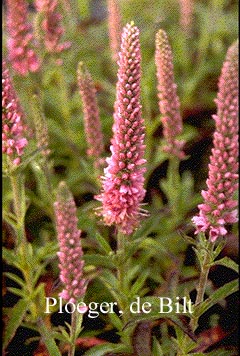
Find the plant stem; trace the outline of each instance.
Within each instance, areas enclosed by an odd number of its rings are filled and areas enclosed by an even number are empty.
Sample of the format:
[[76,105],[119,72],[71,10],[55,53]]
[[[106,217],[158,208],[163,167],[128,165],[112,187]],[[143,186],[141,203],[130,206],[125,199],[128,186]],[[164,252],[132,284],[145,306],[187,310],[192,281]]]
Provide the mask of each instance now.
[[23,248],[27,243],[25,234],[24,225],[24,212],[22,208],[23,204],[21,200],[22,198],[22,189],[24,189],[22,185],[22,179],[21,175],[13,173],[10,176],[10,180],[13,194],[13,198],[14,210],[16,215],[17,225],[17,245],[23,244]]
[[[195,306],[197,306],[204,301],[204,294],[206,289],[208,278],[209,271],[211,266],[211,260],[212,262],[211,254],[213,250],[214,244],[210,242],[208,242],[207,246],[203,249],[204,253],[203,260],[201,267],[201,269],[199,281],[197,289],[197,294],[195,304]],[[198,323],[198,317],[194,317],[191,321],[190,325],[194,331],[196,330]]]
[[180,181],[179,168],[179,164],[180,162],[178,158],[174,157],[170,157],[169,160],[168,172],[169,190],[168,195],[169,199],[169,203],[172,213],[173,217],[177,219],[177,218],[179,214],[180,206],[179,208],[180,194]]
[[71,315],[71,341],[70,348],[68,352],[68,356],[74,356],[75,352],[76,344],[76,339],[77,335],[76,335],[77,317],[77,311],[74,311]]
[[[126,260],[126,250],[127,236],[122,234],[123,233],[118,232],[117,237],[117,252],[119,257],[118,264],[117,274],[119,291],[119,295],[124,295],[120,299],[120,309],[122,312],[122,316],[123,324],[126,325],[128,321],[130,316],[129,307],[128,302],[129,304],[129,294],[128,285],[127,274],[129,270],[129,260]],[[121,338],[122,338],[122,342],[131,348],[131,335],[132,331],[130,327],[126,331],[122,331]]]
[[[23,178],[20,174],[16,174],[14,171],[10,176],[10,180],[13,193],[14,210],[16,215],[17,225],[16,227],[18,255],[21,256],[22,270],[23,275],[26,282],[26,295],[32,295],[34,288],[32,281],[33,281],[33,272],[29,264],[32,256],[29,256],[27,241],[24,224],[25,208],[25,198],[24,191]],[[31,302],[29,305],[29,308],[34,319],[37,317],[37,308],[35,303]]]

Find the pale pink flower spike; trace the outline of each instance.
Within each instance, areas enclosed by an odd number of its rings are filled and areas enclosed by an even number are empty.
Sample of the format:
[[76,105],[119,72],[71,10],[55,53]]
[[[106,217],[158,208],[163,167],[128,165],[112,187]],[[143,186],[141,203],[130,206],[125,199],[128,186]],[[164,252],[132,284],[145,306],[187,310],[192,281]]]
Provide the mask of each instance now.
[[125,25],[122,36],[121,50],[118,63],[119,67],[118,73],[117,92],[115,106],[112,144],[110,148],[112,154],[111,157],[106,159],[108,166],[104,171],[105,175],[103,178],[103,193],[96,197],[102,204],[101,213],[106,225],[116,225],[120,232],[129,236],[136,229],[139,224],[139,220],[141,213],[140,204],[144,197],[145,191],[143,187],[144,181],[143,173],[145,172],[144,165],[146,161],[143,157],[145,148],[144,141],[145,131],[144,122],[142,118],[140,100],[140,82],[141,72],[140,65],[141,57],[140,53],[139,32],[138,28],[133,23]]
[[112,59],[115,61],[119,60],[118,59],[118,53],[120,49],[121,41],[121,18],[119,4],[118,0],[109,0],[107,1],[108,13],[108,24],[109,36],[110,46],[112,54]]
[[97,167],[101,160],[100,158],[104,150],[103,136],[102,131],[99,112],[96,95],[96,90],[90,73],[87,69],[83,62],[79,62],[78,67],[77,73],[78,83],[80,93],[83,105],[84,119],[84,125],[86,138],[88,146],[87,154],[95,158]]
[[40,64],[39,60],[33,48],[33,40],[32,27],[28,20],[28,3],[24,0],[7,0],[7,30],[9,36],[7,40],[8,56],[9,61],[16,72],[23,76],[27,75],[30,72],[35,72],[39,70]]
[[14,90],[10,76],[9,71],[6,66],[6,62],[3,62],[2,85],[2,152],[8,155],[14,165],[19,165],[21,161],[20,157],[24,152],[24,148],[27,146],[28,142],[24,136],[26,135],[27,129],[22,120],[23,115],[19,104],[18,99]]
[[238,92],[238,44],[236,41],[229,49],[224,63],[219,81],[219,89],[216,101],[217,105],[217,115],[213,115],[216,126],[213,138],[213,147],[210,159],[208,180],[206,181],[208,189],[207,191],[202,190],[202,196],[204,199],[204,203],[199,205],[199,215],[192,218],[192,220],[196,227],[196,233],[203,232],[208,232],[211,241],[214,242],[219,236],[223,236],[227,234],[226,224],[231,224],[237,221],[237,210],[235,209],[238,204],[234,198],[234,194],[238,187]]
[[180,112],[180,104],[177,92],[177,87],[174,81],[173,59],[171,47],[170,47],[167,35],[161,28],[156,35],[156,44],[155,61],[157,69],[158,89],[159,109],[162,116],[161,120],[163,125],[163,134],[167,144],[163,148],[163,150],[180,159],[184,159],[185,155],[182,149],[185,141],[178,141],[177,136],[181,134],[183,129],[182,120]]
[[83,254],[80,237],[81,233],[77,226],[77,212],[75,203],[73,197],[65,183],[61,182],[59,185],[57,195],[57,200],[54,204],[56,219],[56,225],[60,251],[58,252],[60,273],[60,279],[64,286],[63,291],[58,295],[68,302],[76,303],[81,298],[85,295],[87,283],[83,276],[83,270],[84,262],[82,258]]
[[[59,2],[58,0],[35,0],[36,9],[42,15],[43,19],[41,23],[41,27],[43,32],[45,48],[46,48],[47,52],[52,53],[59,53],[66,49],[70,48],[72,42],[67,42],[61,43],[61,39],[65,31],[62,25],[62,16],[58,10],[58,6]],[[58,62],[61,64],[61,61]]]

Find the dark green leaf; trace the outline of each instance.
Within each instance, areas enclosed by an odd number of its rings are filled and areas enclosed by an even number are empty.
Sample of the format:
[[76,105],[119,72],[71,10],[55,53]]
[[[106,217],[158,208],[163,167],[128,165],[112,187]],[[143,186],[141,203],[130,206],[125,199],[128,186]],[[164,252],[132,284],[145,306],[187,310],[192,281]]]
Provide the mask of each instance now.
[[15,334],[15,333],[17,329],[20,325],[28,308],[29,304],[29,301],[24,299],[20,299],[17,303],[12,309],[9,313],[9,320],[6,326],[3,342],[3,348],[5,349]]
[[106,353],[114,351],[115,353],[128,352],[128,350],[125,345],[119,344],[108,343],[104,344],[95,346],[90,349],[85,353],[84,352],[84,356],[104,356]]
[[195,309],[194,314],[198,317],[199,317],[210,308],[218,302],[225,299],[228,296],[237,291],[238,291],[238,283],[239,285],[238,279],[235,279],[216,290],[213,294],[202,303],[198,306],[195,307]]
[[214,262],[212,265],[220,265],[224,266],[233,270],[237,273],[239,273],[239,268],[238,264],[233,261],[233,260],[228,257],[225,257],[221,259]]
[[50,355],[59,356],[61,356],[61,354],[56,344],[51,332],[46,326],[42,319],[39,319],[38,324],[40,333],[46,346],[48,350]]
[[85,260],[86,264],[91,265],[105,267],[111,268],[115,268],[115,266],[112,260],[112,257],[110,256],[103,256],[95,254],[90,255],[86,254],[88,255],[84,255],[83,258]]

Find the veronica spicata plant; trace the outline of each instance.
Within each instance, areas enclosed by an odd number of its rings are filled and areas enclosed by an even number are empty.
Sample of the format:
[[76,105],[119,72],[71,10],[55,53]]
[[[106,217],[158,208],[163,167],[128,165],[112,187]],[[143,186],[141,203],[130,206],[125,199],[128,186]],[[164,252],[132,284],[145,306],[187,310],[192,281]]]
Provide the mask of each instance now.
[[207,180],[208,191],[203,190],[201,194],[204,199],[204,203],[199,205],[199,215],[194,217],[193,221],[196,226],[196,233],[203,232],[208,233],[211,241],[214,242],[218,237],[227,235],[227,231],[225,225],[237,222],[237,201],[234,196],[238,186],[238,43],[236,42],[229,48],[226,59],[223,66],[221,76],[219,80],[219,89],[218,96],[216,100],[217,106],[217,115],[213,116],[216,126],[213,138],[213,146],[209,167],[209,176]]
[[130,235],[138,225],[141,213],[140,204],[144,197],[145,191],[143,187],[144,179],[143,174],[145,170],[143,167],[145,161],[143,157],[144,153],[144,122],[141,115],[140,92],[140,78],[141,74],[140,63],[141,58],[140,54],[139,33],[138,28],[132,23],[126,25],[123,31],[122,38],[121,51],[119,55],[119,65],[117,89],[117,95],[115,105],[113,132],[114,134],[111,147],[112,156],[107,159],[108,166],[104,171],[105,175],[103,178],[103,193],[96,198],[102,202],[102,214],[104,221],[107,225],[115,224],[121,233]]

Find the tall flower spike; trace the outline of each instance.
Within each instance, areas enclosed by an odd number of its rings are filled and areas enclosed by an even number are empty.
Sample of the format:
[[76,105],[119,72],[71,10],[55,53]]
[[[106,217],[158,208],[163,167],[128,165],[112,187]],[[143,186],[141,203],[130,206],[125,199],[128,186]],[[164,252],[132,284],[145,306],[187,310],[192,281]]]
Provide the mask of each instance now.
[[27,129],[24,125],[22,121],[22,114],[18,100],[14,90],[10,76],[9,71],[6,66],[6,62],[3,62],[2,85],[2,149],[3,153],[7,154],[10,159],[14,165],[20,164],[21,160],[20,156],[23,154],[24,150],[28,143],[27,139],[24,137],[27,131]]
[[179,0],[180,12],[180,26],[182,30],[186,35],[190,37],[192,32],[193,18],[194,5],[193,2],[195,0]]
[[177,94],[177,87],[174,81],[173,58],[167,35],[161,28],[156,35],[156,44],[155,61],[157,69],[159,107],[159,109],[162,116],[163,133],[166,143],[163,149],[173,155],[176,156],[180,159],[184,158],[184,153],[182,149],[184,142],[176,139],[177,136],[182,133],[182,120],[180,112],[180,103]]
[[31,72],[35,72],[39,70],[40,64],[39,60],[36,54],[32,48],[32,41],[33,37],[32,32],[32,28],[30,24],[27,19],[28,15],[27,2],[24,0],[7,0],[7,28],[9,37],[7,40],[7,44],[9,57],[9,61],[15,71],[24,76]]
[[206,181],[208,189],[207,191],[202,191],[202,195],[204,199],[204,203],[199,205],[199,215],[192,218],[192,220],[196,227],[196,233],[201,232],[208,232],[210,239],[213,243],[219,236],[223,236],[227,234],[225,224],[237,222],[237,212],[236,208],[237,204],[233,197],[238,187],[238,93],[238,42],[235,42],[229,49],[224,63],[219,81],[219,89],[216,101],[217,105],[217,115],[213,115],[216,126],[213,138],[213,147],[210,159],[208,180]]
[[118,53],[120,49],[121,35],[121,18],[119,5],[118,0],[108,0],[107,4],[108,8],[108,28],[109,32],[110,48],[111,48],[113,61],[117,61],[118,59]]
[[57,200],[54,204],[56,219],[56,225],[60,250],[57,254],[59,258],[60,279],[64,286],[64,290],[58,295],[68,302],[74,303],[85,295],[87,282],[83,277],[83,270],[84,262],[82,258],[83,254],[80,237],[81,233],[77,226],[76,206],[72,195],[65,182],[61,182],[58,187],[57,196]]
[[41,14],[42,19],[41,26],[43,33],[45,46],[47,51],[51,53],[57,53],[61,52],[66,49],[67,49],[71,46],[71,42],[60,43],[62,35],[64,34],[64,29],[61,24],[62,19],[62,15],[57,11],[58,4],[58,0],[35,0],[36,8],[39,14]]
[[103,138],[100,119],[99,114],[99,109],[97,104],[96,95],[96,91],[91,75],[87,69],[83,62],[79,62],[78,67],[77,73],[78,83],[79,89],[83,104],[84,120],[85,131],[88,147],[87,154],[95,158],[96,160],[96,165],[98,165],[101,156],[104,150]]
[[141,57],[140,53],[139,32],[138,28],[133,23],[127,24],[123,30],[121,48],[118,65],[119,65],[118,76],[116,101],[115,106],[112,144],[110,148],[112,153],[111,157],[106,159],[108,166],[104,171],[106,176],[103,179],[103,192],[95,198],[102,202],[102,209],[101,213],[107,225],[116,225],[122,233],[130,235],[139,224],[140,210],[140,204],[144,197],[145,191],[143,187],[144,180],[143,173],[146,171],[143,165],[146,161],[143,159],[145,147],[143,143],[145,134],[144,122],[142,118],[140,100],[140,82],[141,72],[140,65]]

